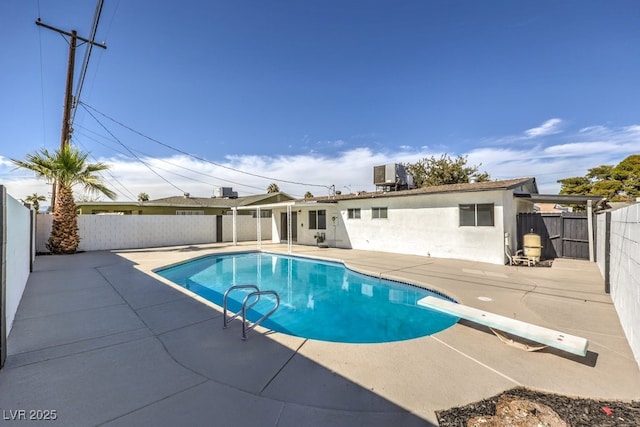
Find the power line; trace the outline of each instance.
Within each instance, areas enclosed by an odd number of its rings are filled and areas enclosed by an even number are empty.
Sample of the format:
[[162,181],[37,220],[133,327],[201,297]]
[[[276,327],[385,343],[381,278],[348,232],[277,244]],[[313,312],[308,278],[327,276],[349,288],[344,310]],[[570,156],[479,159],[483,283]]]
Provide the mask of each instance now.
[[[241,183],[212,175],[183,166],[179,164],[156,157],[142,151],[129,147],[129,149],[148,158],[162,162],[191,172],[197,174],[220,181],[222,181],[244,187],[259,190],[264,190],[264,188]],[[128,155],[124,152],[116,149],[85,134],[83,135],[99,144],[128,157]],[[101,137],[105,136],[96,133],[84,127],[80,126],[83,129]],[[185,177],[185,178],[193,180],[197,182],[204,182],[193,178]],[[171,173],[173,172],[166,170]]]
[[[146,156],[151,159],[163,162],[173,166],[210,177],[210,175],[199,172],[177,164],[160,159],[152,157],[145,153],[135,149],[129,147],[130,150]],[[211,183],[204,181],[191,177],[184,175],[178,173],[162,167],[155,165],[153,167],[183,178],[196,182],[211,185]],[[125,152],[108,147],[113,150],[128,157],[129,157]],[[106,147],[107,145],[85,135],[88,138]]]
[[[77,109],[77,105],[80,98],[88,68],[89,61],[92,53],[93,43],[89,43],[85,53],[77,86],[71,113],[70,122],[73,123]],[[88,39],[94,42],[102,11],[104,0],[98,0],[95,11],[91,30]]]
[[238,169],[223,165],[192,154],[174,147],[170,145],[148,136],[124,124],[81,101],[78,103],[83,106],[88,113],[90,109],[98,114],[140,136],[151,141],[170,149],[185,155],[204,162],[239,173],[268,180],[291,184],[313,187],[318,187],[330,189],[331,186],[326,185],[306,183],[275,178],[240,170]]
[[84,103],[80,103],[88,114],[107,132],[110,136],[131,154],[135,158],[144,165],[153,173],[167,183],[181,192],[184,193],[186,192],[182,189],[169,181],[161,175],[156,172],[156,171],[143,161],[116,137],[106,127],[86,108]]
[[[118,184],[133,198],[135,198],[135,197],[132,192],[130,192],[128,188],[124,185],[123,185],[108,169],[104,171]],[[79,145],[88,153],[90,153],[84,145],[74,136],[72,136],[73,141],[77,143]],[[94,161],[98,162],[98,161],[94,156],[90,154],[91,158],[95,160]],[[117,190],[120,194],[126,197],[127,197],[127,195],[118,190]]]
[[[46,118],[45,109],[44,82],[43,60],[42,49],[42,35],[40,31],[38,31],[39,41],[39,47],[40,69],[41,90],[42,114],[42,126],[43,140],[43,144],[46,148],[46,123],[45,116]],[[40,8],[40,0],[38,0],[37,2],[38,16],[39,20],[41,15]]]

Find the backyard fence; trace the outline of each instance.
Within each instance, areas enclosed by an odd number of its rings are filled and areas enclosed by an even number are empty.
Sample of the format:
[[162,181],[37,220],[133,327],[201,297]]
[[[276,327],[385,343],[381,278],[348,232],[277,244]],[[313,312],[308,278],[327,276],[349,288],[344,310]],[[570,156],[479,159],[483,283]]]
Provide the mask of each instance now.
[[604,278],[606,291],[610,293],[627,339],[640,367],[640,323],[638,319],[640,311],[640,204],[635,204],[630,206],[597,215],[598,243],[596,249],[596,258],[598,266]]
[[520,213],[517,219],[518,235],[518,247],[524,247],[523,236],[532,231],[541,236],[542,254],[542,259],[568,258],[583,259],[589,259],[589,230],[587,212],[567,213],[552,213],[548,214],[534,213]]
[[[218,216],[212,215],[78,215],[78,224],[80,240],[79,251],[145,248],[167,246],[211,243],[216,242],[233,242],[233,216],[229,215]],[[237,241],[257,241],[257,219],[249,215],[237,215],[236,220],[236,229]],[[52,215],[37,215],[37,224],[36,248],[39,253],[48,252],[46,245],[51,229]],[[272,231],[271,218],[261,218],[261,240],[270,240]]]
[[4,363],[7,354],[6,345],[6,340],[11,330],[17,309],[21,299],[31,270],[31,266],[35,256],[34,246],[33,219],[34,212],[27,208],[22,204],[8,195],[4,186],[0,185],[0,256],[1,260],[0,307],[0,368]]

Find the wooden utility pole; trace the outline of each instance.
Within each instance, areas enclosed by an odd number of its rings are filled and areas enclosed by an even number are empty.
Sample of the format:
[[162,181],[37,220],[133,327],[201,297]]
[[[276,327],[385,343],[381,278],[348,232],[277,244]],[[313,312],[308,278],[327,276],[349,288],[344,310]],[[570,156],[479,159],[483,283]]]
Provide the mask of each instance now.
[[[72,89],[74,77],[75,61],[75,53],[78,39],[86,43],[106,49],[106,45],[78,36],[76,29],[69,32],[62,30],[44,23],[39,18],[35,23],[39,26],[49,29],[70,37],[70,44],[65,92],[65,99],[63,113],[60,150],[64,149],[69,143],[72,130],[70,120],[73,103],[73,98]],[[53,183],[53,187],[51,201],[52,210],[55,209],[57,189],[57,183]]]

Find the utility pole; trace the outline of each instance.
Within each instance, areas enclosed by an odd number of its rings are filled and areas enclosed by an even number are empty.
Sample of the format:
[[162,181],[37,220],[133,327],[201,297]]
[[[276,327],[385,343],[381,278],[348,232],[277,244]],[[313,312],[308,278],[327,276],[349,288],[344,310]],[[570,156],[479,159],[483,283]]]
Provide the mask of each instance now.
[[[73,98],[72,89],[74,76],[75,62],[75,53],[78,39],[86,43],[106,49],[106,45],[102,43],[98,43],[92,40],[87,39],[77,35],[76,29],[68,32],[44,23],[38,18],[35,23],[39,26],[49,29],[70,37],[70,44],[65,92],[65,98],[62,123],[60,150],[64,149],[69,143],[72,130],[70,120],[71,111],[73,104]],[[52,210],[55,210],[57,189],[57,183],[54,183],[53,186],[51,202]]]

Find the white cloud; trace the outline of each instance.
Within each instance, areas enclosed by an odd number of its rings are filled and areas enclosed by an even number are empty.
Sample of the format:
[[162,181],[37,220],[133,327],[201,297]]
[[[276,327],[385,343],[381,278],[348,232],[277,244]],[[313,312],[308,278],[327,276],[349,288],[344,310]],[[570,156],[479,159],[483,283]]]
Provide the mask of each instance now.
[[593,142],[576,142],[549,146],[544,149],[544,153],[552,157],[561,156],[581,156],[581,157],[593,154],[604,153],[609,153],[617,151],[619,147],[614,142],[604,141],[597,141]]
[[529,129],[524,132],[528,138],[534,138],[538,137],[551,135],[556,134],[562,132],[559,128],[562,120],[558,118],[552,118],[543,123],[541,126]]

